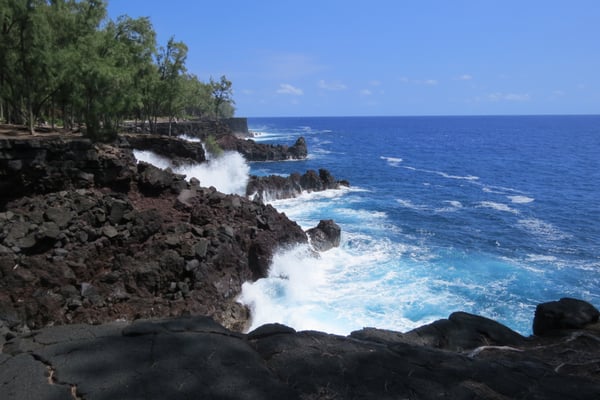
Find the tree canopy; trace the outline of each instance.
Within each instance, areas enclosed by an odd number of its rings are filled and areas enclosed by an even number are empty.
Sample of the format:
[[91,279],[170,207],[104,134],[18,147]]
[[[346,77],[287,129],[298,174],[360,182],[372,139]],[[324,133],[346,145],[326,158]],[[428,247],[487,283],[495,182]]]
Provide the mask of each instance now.
[[153,131],[159,118],[166,118],[170,122],[177,118],[211,118],[232,117],[234,112],[231,84],[224,75],[219,81],[203,82],[195,75],[188,72],[185,64],[188,51],[187,45],[172,38],[163,46],[158,45],[151,21],[147,18],[132,18],[126,15],[113,20],[107,19],[107,2],[102,0],[0,0],[0,122],[26,125],[32,133],[40,120],[70,128],[81,125],[89,137],[98,140],[111,139],[124,119],[134,119],[148,124]]

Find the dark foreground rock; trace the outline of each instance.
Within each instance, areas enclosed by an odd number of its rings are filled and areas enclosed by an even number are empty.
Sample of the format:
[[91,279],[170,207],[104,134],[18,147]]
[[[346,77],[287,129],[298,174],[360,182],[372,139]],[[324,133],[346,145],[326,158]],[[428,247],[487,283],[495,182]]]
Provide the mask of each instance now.
[[[570,337],[550,341],[533,338],[522,338],[520,343],[495,341],[496,345],[469,347],[459,351],[451,351],[412,343],[400,333],[373,329],[366,336],[355,333],[348,337],[308,331],[300,332],[278,324],[266,325],[246,335],[230,331],[206,317],[181,317],[174,319],[149,321],[141,320],[132,323],[116,322],[98,326],[78,325],[51,327],[25,335],[10,335],[0,354],[0,399],[192,399],[440,399],[596,399],[600,390],[600,349],[597,323],[569,333]],[[477,331],[479,323],[488,323],[470,315],[471,330]]]
[[537,306],[533,326],[533,331],[536,335],[559,334],[567,329],[576,329],[581,328],[591,323],[595,323],[599,320],[600,312],[589,303],[577,299],[567,298],[563,298],[558,301],[544,303]]

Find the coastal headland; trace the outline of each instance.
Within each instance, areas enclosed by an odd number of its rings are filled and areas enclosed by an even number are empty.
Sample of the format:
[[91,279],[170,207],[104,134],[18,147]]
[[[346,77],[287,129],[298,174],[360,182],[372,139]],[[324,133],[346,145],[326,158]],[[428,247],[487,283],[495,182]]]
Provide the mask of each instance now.
[[[457,311],[447,318],[405,333],[365,328],[345,337],[318,332],[299,332],[278,324],[266,325],[246,334],[250,311],[236,301],[243,283],[265,277],[275,250],[311,241],[322,252],[339,242],[339,227],[332,221],[324,221],[308,233],[262,199],[291,197],[302,191],[334,189],[347,184],[323,170],[295,174],[289,177],[251,177],[246,196],[224,194],[195,180],[135,160],[131,148],[162,150],[182,163],[205,161],[203,146],[164,136],[121,135],[114,144],[99,144],[77,135],[42,134],[7,136],[0,138],[0,398],[15,399],[193,398],[250,399],[294,398],[303,399],[396,398],[501,399],[593,399],[600,393],[600,314],[594,306],[572,298],[539,305],[532,321],[534,336],[524,337],[493,320]],[[227,131],[214,137],[221,147],[241,152],[250,161],[307,157],[306,143],[300,140],[293,146],[268,146],[244,140]]]

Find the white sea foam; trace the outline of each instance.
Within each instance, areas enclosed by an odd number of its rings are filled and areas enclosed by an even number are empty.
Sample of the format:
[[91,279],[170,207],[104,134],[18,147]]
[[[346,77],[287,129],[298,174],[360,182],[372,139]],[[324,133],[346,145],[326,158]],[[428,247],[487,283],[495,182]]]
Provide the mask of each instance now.
[[453,200],[449,200],[451,201],[444,201],[444,202],[449,204],[451,207],[458,208],[462,208],[463,206],[461,202],[459,201]]
[[268,277],[259,280],[253,283],[247,282],[243,284],[241,294],[238,300],[250,307],[252,314],[252,325],[251,330],[266,323],[275,322],[284,323],[297,329],[317,329],[329,332],[337,330],[336,326],[328,323],[329,318],[319,318],[320,311],[318,301],[322,295],[321,291],[325,283],[325,267],[321,261],[313,258],[309,255],[307,246],[298,246],[290,250],[278,252],[274,255]]
[[514,195],[512,196],[507,196],[507,198],[511,200],[513,203],[518,204],[527,204],[532,202],[536,199],[521,195]]
[[334,213],[338,214],[348,216],[367,221],[371,221],[375,219],[383,219],[387,218],[387,213],[380,211],[373,211],[361,209],[343,208],[336,208]]
[[134,150],[134,156],[139,161],[144,161],[163,169],[170,168],[176,173],[181,174],[185,174],[187,179],[194,177],[200,180],[201,186],[208,187],[213,186],[218,190],[224,193],[233,194],[245,195],[250,168],[244,158],[238,152],[224,152],[221,156],[204,163],[187,165],[174,167],[170,161],[166,158],[149,151],[144,151]]
[[186,134],[182,134],[177,137],[179,138],[186,141],[196,143],[201,142],[201,139],[197,137],[191,136]]
[[403,199],[396,199],[396,200],[402,207],[418,211],[423,211],[428,209],[428,207],[423,205],[414,204],[411,200]]
[[253,135],[252,137],[248,138],[253,140],[257,142],[268,141],[273,141],[285,139],[286,140],[288,139],[288,135],[286,135],[278,133],[264,132],[260,132],[252,131]]
[[380,156],[380,159],[387,161],[388,165],[392,166],[393,167],[398,167],[401,162],[403,162],[403,158],[391,157]]
[[563,232],[551,223],[535,218],[527,218],[525,219],[521,219],[518,221],[518,225],[525,230],[535,235],[551,241],[567,239],[571,237],[570,235]]
[[527,254],[527,261],[534,262],[555,262],[558,258],[554,256],[535,254]]
[[489,201],[483,201],[478,203],[477,202],[477,207],[494,209],[494,210],[513,213],[518,215],[519,211],[512,208],[505,204]]
[[332,153],[331,151],[320,148],[316,148],[311,152],[316,153],[322,155],[327,155]]
[[305,245],[278,252],[274,256],[268,277],[252,283],[247,282],[243,286],[239,301],[249,306],[252,312],[252,330],[265,323],[279,322],[299,330],[315,329],[338,334],[347,334],[366,325],[399,330],[407,330],[431,321],[435,316],[408,318],[403,314],[417,304],[435,303],[434,310],[444,299],[429,292],[426,280],[410,278],[410,271],[392,268],[388,265],[391,259],[398,257],[404,252],[414,250],[406,246],[399,246],[387,240],[375,240],[368,235],[343,232],[341,246],[321,254],[316,258],[310,256]]
[[[450,179],[462,180],[473,181],[477,181],[480,179],[478,176],[470,175],[457,175],[451,174],[441,171],[432,170],[412,167],[413,166],[402,166],[403,168],[414,171],[421,172],[438,175]],[[383,156],[382,158],[386,159]],[[397,166],[399,165],[394,165]]]
[[296,198],[292,199],[277,200],[272,202],[273,206],[279,205],[283,205],[287,203],[296,202],[305,202],[314,200],[325,199],[332,199],[342,197],[352,189],[343,186],[338,189],[329,189],[321,191],[312,192],[304,191],[298,196]]
[[449,204],[447,206],[439,208],[436,208],[435,212],[453,212],[463,208],[463,204],[459,201],[453,200],[447,200],[449,201],[444,201],[445,204]]
[[152,165],[158,168],[164,169],[171,168],[172,164],[168,158],[158,155],[153,152],[145,150],[133,150],[133,154],[137,161],[141,161]]
[[446,178],[453,179],[462,180],[475,181],[480,179],[479,177],[472,175],[463,176],[448,174],[444,172],[438,171],[430,171]]
[[516,193],[522,193],[521,191],[513,188],[506,187],[494,185],[484,185],[480,183],[479,184],[483,186],[482,190],[487,193],[499,194]]
[[438,213],[449,212],[453,212],[463,208],[463,204],[459,201],[453,200],[442,201],[446,206],[438,207],[431,207],[426,205],[416,204],[410,200],[406,199],[395,199],[402,207],[410,209],[417,211],[430,211]]
[[[317,215],[319,214],[318,210],[324,207],[328,207],[332,201],[334,203],[339,199],[348,193],[357,189],[343,187],[339,189],[333,189],[316,192],[303,192],[295,198],[268,201],[272,206],[285,213],[288,217],[296,222],[305,229],[313,228],[319,221]],[[331,216],[326,217],[331,219]]]

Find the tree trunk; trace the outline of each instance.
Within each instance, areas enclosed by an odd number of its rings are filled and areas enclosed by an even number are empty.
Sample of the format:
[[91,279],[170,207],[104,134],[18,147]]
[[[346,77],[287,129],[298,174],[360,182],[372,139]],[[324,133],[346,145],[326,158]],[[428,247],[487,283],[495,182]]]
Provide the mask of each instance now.
[[74,127],[74,107],[72,103],[70,109],[69,124],[69,128],[72,130]]
[[53,96],[50,104],[51,110],[50,109],[51,119],[51,128],[53,132],[55,129],[55,117],[54,102],[54,98]]
[[63,129],[66,129],[67,127],[67,121],[66,108],[66,104],[64,103],[62,103],[61,108],[61,113],[63,121]]
[[33,109],[31,102],[32,101],[28,101],[27,107],[28,119],[28,123],[29,133],[34,136],[35,130],[35,123],[34,118],[35,120]]

